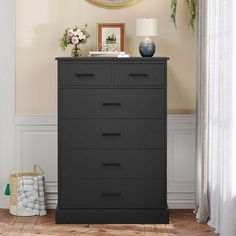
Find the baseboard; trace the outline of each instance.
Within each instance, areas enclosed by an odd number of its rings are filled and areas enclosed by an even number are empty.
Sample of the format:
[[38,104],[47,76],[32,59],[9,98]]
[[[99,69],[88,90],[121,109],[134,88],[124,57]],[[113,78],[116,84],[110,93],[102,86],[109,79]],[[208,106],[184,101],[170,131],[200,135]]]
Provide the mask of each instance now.
[[167,198],[169,209],[195,209],[196,205],[195,204],[196,200],[195,199],[195,192],[189,193],[185,192],[178,193],[174,193],[168,192]]

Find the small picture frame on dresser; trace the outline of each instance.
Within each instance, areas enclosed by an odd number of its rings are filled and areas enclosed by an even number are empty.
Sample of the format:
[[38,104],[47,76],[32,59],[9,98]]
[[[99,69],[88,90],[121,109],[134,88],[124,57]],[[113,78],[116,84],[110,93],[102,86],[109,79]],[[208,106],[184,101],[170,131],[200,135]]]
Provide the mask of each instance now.
[[124,47],[125,29],[125,23],[99,23],[97,24],[98,34],[98,46],[100,51],[124,51]]

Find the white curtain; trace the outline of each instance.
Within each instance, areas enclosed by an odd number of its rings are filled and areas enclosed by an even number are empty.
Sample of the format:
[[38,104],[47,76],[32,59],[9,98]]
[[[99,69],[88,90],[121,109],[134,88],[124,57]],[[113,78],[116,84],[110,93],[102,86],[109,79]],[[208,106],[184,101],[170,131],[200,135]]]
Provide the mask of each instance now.
[[[199,14],[200,18],[200,23],[203,17],[206,24],[201,26],[199,22],[199,34],[204,38],[203,45],[199,44],[199,58],[203,57],[205,61],[205,65],[200,61],[200,68],[205,68],[205,70],[199,70],[198,83],[199,95],[198,102],[198,136],[202,130],[203,134],[198,140],[198,147],[202,147],[203,153],[198,152],[198,170],[202,169],[203,173],[198,175],[198,203],[199,207],[197,216],[202,223],[209,216],[209,224],[218,233],[222,236],[236,236],[236,10],[236,0],[199,0],[200,6],[207,3],[207,14]],[[209,209],[207,205],[209,199]]]
[[208,90],[207,71],[208,55],[207,57],[208,48],[207,50],[208,44],[208,4],[207,0],[199,0],[198,5],[198,14],[199,12],[198,21],[198,68],[197,101],[197,164],[197,179],[196,204],[197,210],[196,214],[197,218],[200,223],[207,223],[209,216],[208,191],[208,115]]

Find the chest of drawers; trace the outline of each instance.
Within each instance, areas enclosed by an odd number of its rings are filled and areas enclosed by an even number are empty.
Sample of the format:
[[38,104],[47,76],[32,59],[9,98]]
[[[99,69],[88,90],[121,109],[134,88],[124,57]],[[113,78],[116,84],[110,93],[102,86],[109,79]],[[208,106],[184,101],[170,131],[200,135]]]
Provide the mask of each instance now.
[[56,212],[56,223],[107,224],[129,224],[133,223],[148,224],[168,223],[169,217],[166,195],[166,152],[167,68],[167,58],[127,58],[123,59],[113,58],[57,58],[58,62],[58,206]]

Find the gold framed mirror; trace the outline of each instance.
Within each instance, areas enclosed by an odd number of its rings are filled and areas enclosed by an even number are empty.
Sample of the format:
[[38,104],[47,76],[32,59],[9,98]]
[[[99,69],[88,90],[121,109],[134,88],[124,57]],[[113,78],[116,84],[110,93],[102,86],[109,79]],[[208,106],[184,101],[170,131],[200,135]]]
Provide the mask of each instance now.
[[135,4],[140,1],[142,0],[85,0],[88,2],[99,7],[107,8],[112,9],[122,8],[130,6]]

